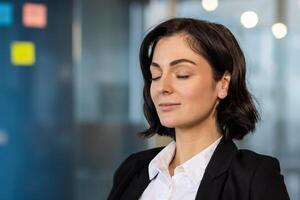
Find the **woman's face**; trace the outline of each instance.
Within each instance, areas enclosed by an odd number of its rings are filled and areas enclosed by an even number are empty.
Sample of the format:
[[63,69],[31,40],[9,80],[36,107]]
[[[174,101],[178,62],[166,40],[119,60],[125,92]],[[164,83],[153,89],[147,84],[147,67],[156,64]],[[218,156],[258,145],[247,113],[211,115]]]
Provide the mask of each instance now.
[[222,88],[221,80],[217,82],[213,79],[213,74],[211,66],[203,57],[191,50],[186,40],[187,36],[188,35],[178,34],[173,36],[161,38],[158,42],[153,53],[153,57],[150,69],[152,77],[152,81],[150,89],[151,93],[151,97],[153,101],[161,123],[164,126],[170,128],[186,128],[194,126],[204,122],[208,119],[214,119],[213,112],[218,101],[218,97],[223,98],[227,95]]

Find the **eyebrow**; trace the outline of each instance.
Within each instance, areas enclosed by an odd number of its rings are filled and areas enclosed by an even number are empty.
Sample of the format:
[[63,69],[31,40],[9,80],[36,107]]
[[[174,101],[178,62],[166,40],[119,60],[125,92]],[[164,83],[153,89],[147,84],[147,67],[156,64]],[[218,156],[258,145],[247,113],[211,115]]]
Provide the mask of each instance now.
[[[183,62],[186,62],[192,64],[196,66],[196,63],[190,60],[186,59],[182,58],[184,59],[178,59],[171,62],[170,61],[170,66],[173,66]],[[152,62],[151,64],[152,66],[160,68],[160,65],[158,63]]]

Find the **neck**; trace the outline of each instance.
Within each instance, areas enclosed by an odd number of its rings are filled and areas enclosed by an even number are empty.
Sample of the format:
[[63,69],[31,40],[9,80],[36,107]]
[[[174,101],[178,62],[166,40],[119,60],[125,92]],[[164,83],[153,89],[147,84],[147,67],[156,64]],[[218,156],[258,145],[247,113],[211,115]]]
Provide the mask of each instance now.
[[220,138],[222,134],[218,131],[215,121],[216,120],[211,120],[211,123],[207,122],[206,126],[200,125],[196,126],[192,128],[186,129],[175,128],[176,144],[176,148],[175,155],[171,163],[172,166],[175,167],[183,163],[191,158],[206,148],[214,142],[219,138]]

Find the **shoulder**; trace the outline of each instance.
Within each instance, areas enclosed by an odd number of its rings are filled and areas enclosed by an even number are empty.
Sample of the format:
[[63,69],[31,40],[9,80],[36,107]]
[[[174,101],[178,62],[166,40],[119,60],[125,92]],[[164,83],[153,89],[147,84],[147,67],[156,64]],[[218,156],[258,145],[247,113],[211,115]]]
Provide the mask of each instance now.
[[117,169],[114,175],[114,182],[117,181],[119,180],[117,179],[124,179],[125,174],[128,176],[132,176],[144,167],[149,164],[152,159],[164,148],[162,147],[157,147],[159,148],[154,148],[134,153],[128,156],[120,165]]
[[[143,167],[148,164],[149,164],[152,159],[164,148],[162,147],[156,147],[158,148],[154,148],[134,153],[129,156],[123,161],[119,167],[119,170],[123,169],[121,168],[126,168],[126,166],[129,166],[134,164],[136,167],[136,165],[139,167]],[[138,164],[137,162],[138,160]]]
[[277,158],[267,155],[257,153],[253,151],[244,149],[239,149],[237,152],[233,161],[234,162],[237,164],[246,165],[255,168],[261,165],[266,165],[273,166],[278,170],[280,170],[279,166],[279,162]]
[[131,181],[134,176],[142,170],[145,166],[149,164],[151,160],[155,157],[155,155],[161,151],[163,147],[159,147],[161,148],[156,148],[142,151],[129,155],[119,166],[115,172],[113,178],[113,184],[111,190],[109,194],[108,199],[119,199],[119,198],[127,186]]
[[233,160],[232,159],[231,170],[232,174],[235,174],[238,179],[243,179],[242,182],[249,184],[251,199],[289,199],[284,180],[283,176],[281,174],[280,164],[277,158],[270,156],[261,154],[248,150],[240,149],[242,150],[238,150]]
[[272,174],[280,174],[280,165],[278,159],[274,157],[266,155],[260,154],[250,150],[241,149],[239,150],[238,150],[233,158],[231,165],[231,169],[234,171],[237,171],[242,174],[244,173],[248,175],[248,177],[252,177],[258,174],[262,173],[271,175]]

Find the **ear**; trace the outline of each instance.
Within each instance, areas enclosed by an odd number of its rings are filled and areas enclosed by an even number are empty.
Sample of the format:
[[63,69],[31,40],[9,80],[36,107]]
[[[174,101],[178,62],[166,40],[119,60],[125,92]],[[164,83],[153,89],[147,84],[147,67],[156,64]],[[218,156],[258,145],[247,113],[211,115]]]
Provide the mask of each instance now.
[[217,94],[219,99],[223,99],[227,96],[228,92],[229,85],[230,83],[231,75],[227,70],[223,75],[221,79],[218,82],[218,94]]

